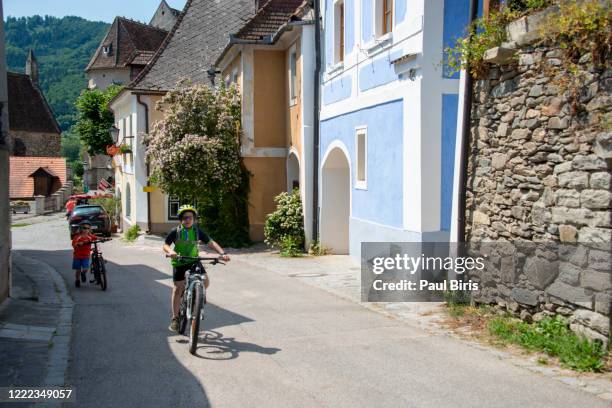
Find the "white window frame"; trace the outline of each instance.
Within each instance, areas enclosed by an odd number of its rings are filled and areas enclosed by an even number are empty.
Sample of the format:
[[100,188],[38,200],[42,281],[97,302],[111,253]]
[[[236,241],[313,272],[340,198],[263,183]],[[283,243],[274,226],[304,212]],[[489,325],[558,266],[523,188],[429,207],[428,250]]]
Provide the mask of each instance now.
[[180,208],[180,201],[178,198],[168,195],[167,198],[166,202],[167,204],[166,209],[167,207],[166,217],[168,221],[174,221],[178,220],[178,216],[171,216],[171,204],[174,202],[178,205],[177,210],[178,213],[178,208]]
[[[358,189],[367,190],[368,158],[368,145],[367,126],[359,126],[355,128],[355,188]],[[359,174],[360,165],[362,164],[360,160],[360,155],[359,138],[362,134],[364,139],[363,166],[363,179],[360,179]]]
[[[344,0],[335,0],[333,8],[333,50],[333,58],[334,68],[342,67],[344,63],[344,55],[346,52],[345,45],[346,47],[346,42],[345,33],[343,32],[341,37],[343,42],[342,53],[340,51],[340,42],[339,29],[342,27],[344,30],[346,28],[345,24],[346,20],[346,9]],[[343,17],[344,21],[341,22],[339,14],[337,11],[341,5],[344,9],[344,13]]]
[[[288,55],[289,93],[289,106],[294,106],[297,102],[297,94],[298,90],[297,75],[298,66],[297,61],[297,50],[295,44],[290,47]],[[294,60],[295,65],[292,67],[292,57],[295,57]],[[294,80],[294,76],[295,78],[295,83]]]
[[395,16],[395,1],[391,0],[392,11],[391,18],[391,30],[384,34],[382,33],[383,27],[383,4],[385,0],[374,0],[373,4],[374,4],[373,16],[374,20],[373,25],[374,37],[378,42],[387,40],[391,38],[394,27],[395,29],[395,24],[394,20]]

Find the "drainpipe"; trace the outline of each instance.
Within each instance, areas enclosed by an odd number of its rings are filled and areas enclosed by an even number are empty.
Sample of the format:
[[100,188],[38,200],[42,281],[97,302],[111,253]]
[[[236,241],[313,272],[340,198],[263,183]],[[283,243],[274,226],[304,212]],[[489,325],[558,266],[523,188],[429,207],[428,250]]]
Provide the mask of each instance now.
[[[462,126],[460,140],[460,147],[461,151],[459,159],[459,173],[458,182],[455,186],[457,189],[457,213],[455,233],[451,235],[451,241],[456,242],[465,242],[466,221],[465,217],[466,209],[467,175],[470,149],[471,108],[473,92],[473,79],[470,73],[470,68],[468,64],[463,75],[463,95]],[[469,26],[477,18],[478,8],[478,0],[471,0],[470,4],[469,19]]]
[[[140,94],[136,94],[137,103],[142,106],[143,106],[144,110],[145,132],[148,136],[149,130],[149,109],[147,104],[141,101]],[[151,204],[150,193],[151,192],[147,191],[147,234],[151,233],[152,224],[151,219]],[[149,179],[150,173],[150,167],[147,159],[146,164],[147,187],[150,187],[150,183]]]
[[313,196],[313,242],[318,241],[319,235],[319,220],[318,201],[319,187],[318,183],[319,177],[319,156],[320,122],[320,82],[321,60],[321,27],[320,0],[314,0],[315,41],[315,68],[314,77],[313,127]]

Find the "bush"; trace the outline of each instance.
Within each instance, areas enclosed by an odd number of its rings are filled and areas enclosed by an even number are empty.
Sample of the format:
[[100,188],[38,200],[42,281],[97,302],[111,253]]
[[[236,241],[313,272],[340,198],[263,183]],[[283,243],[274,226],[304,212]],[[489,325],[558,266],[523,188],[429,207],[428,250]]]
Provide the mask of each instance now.
[[108,214],[113,224],[118,224],[118,220],[120,215],[121,209],[121,201],[119,197],[105,197],[101,198],[97,198],[90,200],[91,204],[94,204],[102,206]]
[[497,336],[504,342],[518,344],[529,350],[545,352],[550,355],[558,357],[562,365],[577,371],[593,371],[598,372],[602,370],[604,365],[605,350],[600,342],[593,342],[571,331],[566,321],[560,315],[553,318],[546,318],[535,324],[529,324],[520,320],[507,317],[497,317],[491,320],[488,325],[489,331]]
[[329,254],[329,249],[324,246],[320,243],[320,242],[316,241],[311,243],[308,252],[309,255],[314,256],[321,256]]
[[136,224],[126,230],[124,234],[124,239],[129,242],[133,242],[137,238],[140,231],[140,227]]
[[280,245],[281,249],[280,254],[284,257],[298,257],[303,255],[303,242],[300,242],[300,239],[293,236],[284,236]]
[[265,242],[272,247],[276,248],[280,248],[282,253],[294,254],[298,247],[300,252],[303,250],[304,242],[303,216],[301,200],[299,190],[295,189],[292,193],[283,192],[274,198],[277,205],[277,210],[267,217],[264,229]]

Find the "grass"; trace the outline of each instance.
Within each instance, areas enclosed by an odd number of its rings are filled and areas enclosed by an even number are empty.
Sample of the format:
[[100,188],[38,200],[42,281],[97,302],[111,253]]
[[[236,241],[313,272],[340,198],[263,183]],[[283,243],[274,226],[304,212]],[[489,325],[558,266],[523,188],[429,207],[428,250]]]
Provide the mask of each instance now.
[[606,353],[601,343],[592,341],[571,331],[565,319],[559,316],[545,318],[539,322],[532,324],[507,316],[498,316],[488,321],[488,331],[495,336],[503,343],[517,344],[530,351],[539,351],[558,358],[561,365],[576,371],[588,371],[599,372],[604,369]]
[[26,223],[15,223],[17,224],[12,224],[11,226],[12,228],[16,228],[23,227],[31,225],[32,224]]
[[476,306],[459,302],[447,301],[448,313],[451,318],[446,323],[449,328],[461,330],[468,328],[472,335],[499,346],[516,345],[529,352],[541,352],[547,355],[536,358],[539,365],[547,365],[551,363],[549,357],[555,358],[561,366],[580,372],[601,372],[610,370],[608,350],[603,347],[601,343],[592,341],[571,331],[566,320],[561,316],[547,317],[536,323],[528,323],[506,314],[500,315],[494,308],[484,305]]

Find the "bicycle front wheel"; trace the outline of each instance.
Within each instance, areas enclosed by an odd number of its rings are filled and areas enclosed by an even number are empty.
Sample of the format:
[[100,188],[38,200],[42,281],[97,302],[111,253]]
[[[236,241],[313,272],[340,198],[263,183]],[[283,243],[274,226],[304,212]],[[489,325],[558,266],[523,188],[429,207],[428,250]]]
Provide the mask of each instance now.
[[199,283],[194,286],[192,309],[191,318],[190,338],[189,343],[189,352],[194,356],[197,347],[200,325],[200,320],[201,312],[203,305],[202,299],[203,299],[202,287]]
[[106,291],[107,287],[107,277],[105,263],[102,257],[100,257],[99,260],[99,279],[98,281],[103,291]]

